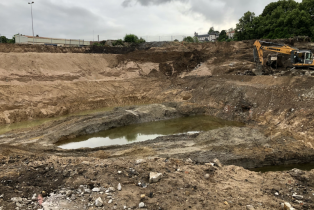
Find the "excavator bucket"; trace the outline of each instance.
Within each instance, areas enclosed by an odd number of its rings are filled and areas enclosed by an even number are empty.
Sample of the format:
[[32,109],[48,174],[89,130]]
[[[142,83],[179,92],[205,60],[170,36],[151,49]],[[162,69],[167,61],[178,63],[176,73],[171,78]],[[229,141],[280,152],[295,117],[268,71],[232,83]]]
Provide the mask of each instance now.
[[259,62],[259,58],[258,53],[256,47],[253,48],[254,62],[258,63],[256,62]]

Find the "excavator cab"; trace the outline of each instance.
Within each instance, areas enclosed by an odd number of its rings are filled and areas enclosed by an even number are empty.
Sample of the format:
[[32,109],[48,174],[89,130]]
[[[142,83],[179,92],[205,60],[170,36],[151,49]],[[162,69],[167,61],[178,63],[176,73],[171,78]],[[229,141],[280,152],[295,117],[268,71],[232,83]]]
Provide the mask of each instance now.
[[312,64],[313,62],[313,53],[311,51],[307,50],[301,50],[299,51],[292,51],[291,54],[291,58],[292,64],[296,64],[300,65],[305,64]]

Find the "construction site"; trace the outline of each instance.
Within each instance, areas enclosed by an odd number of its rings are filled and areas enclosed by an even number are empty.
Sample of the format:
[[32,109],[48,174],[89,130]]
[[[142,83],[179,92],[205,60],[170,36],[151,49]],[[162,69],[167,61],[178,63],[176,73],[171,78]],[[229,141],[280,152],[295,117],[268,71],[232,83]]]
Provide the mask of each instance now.
[[[196,43],[174,42],[145,43],[121,47],[94,46],[70,47],[23,44],[0,44],[0,210],[21,209],[150,209],[154,210],[181,209],[233,209],[237,210],[268,209],[314,209],[314,119],[314,72],[311,65],[313,43],[306,39],[291,38],[278,40],[261,40],[262,47],[254,40],[243,41]],[[280,52],[285,46],[285,53]]]

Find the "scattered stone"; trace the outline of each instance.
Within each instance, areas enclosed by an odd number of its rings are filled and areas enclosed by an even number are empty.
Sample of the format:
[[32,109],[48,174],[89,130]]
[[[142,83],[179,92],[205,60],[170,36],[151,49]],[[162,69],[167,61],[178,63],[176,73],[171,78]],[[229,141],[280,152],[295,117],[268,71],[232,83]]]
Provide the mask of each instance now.
[[293,198],[300,200],[304,199],[303,198],[303,196],[301,195],[293,194]]
[[2,194],[1,193],[0,198],[3,198],[4,196],[4,194]]
[[210,177],[210,175],[209,174],[205,174],[204,178],[207,179],[211,178]]
[[72,191],[71,190],[67,190],[66,192],[66,196],[69,197],[72,195]]
[[136,160],[135,164],[139,164],[144,163],[147,161],[143,159],[139,159],[137,160]]
[[188,164],[192,164],[193,163],[192,159],[188,158],[185,162]]
[[111,204],[113,201],[111,198],[108,202],[108,204]]
[[83,191],[87,194],[91,193],[91,190],[87,188],[88,189],[86,189]]
[[246,208],[248,210],[254,210],[254,207],[251,205],[247,205]]
[[220,161],[216,158],[216,159],[213,160],[214,164],[220,168],[223,166]]
[[280,194],[277,192],[274,194],[277,196]]
[[14,202],[22,202],[24,200],[20,197],[14,197],[10,199]]
[[118,174],[122,174],[122,171],[118,171]]
[[109,187],[108,191],[109,189],[109,192],[115,192],[115,188],[113,187]]
[[151,183],[157,183],[162,177],[162,173],[150,172],[150,176],[149,181]]
[[281,204],[281,209],[284,210],[294,210],[294,209],[291,205],[290,203],[286,202]]
[[100,207],[103,206],[103,202],[101,198],[100,197],[96,199],[95,204],[96,207]]
[[144,208],[145,206],[146,205],[142,202],[140,203],[139,204],[139,208]]
[[93,188],[92,191],[95,192],[100,192],[100,188]]
[[122,189],[122,187],[120,183],[119,183],[117,187],[118,191],[121,191]]
[[295,169],[297,168],[291,170],[290,169],[289,174],[294,177],[298,177],[304,175],[305,173],[305,172],[299,169]]
[[147,196],[145,194],[141,194],[141,199],[145,198]]
[[89,165],[90,165],[90,162],[86,161],[83,161],[82,164]]

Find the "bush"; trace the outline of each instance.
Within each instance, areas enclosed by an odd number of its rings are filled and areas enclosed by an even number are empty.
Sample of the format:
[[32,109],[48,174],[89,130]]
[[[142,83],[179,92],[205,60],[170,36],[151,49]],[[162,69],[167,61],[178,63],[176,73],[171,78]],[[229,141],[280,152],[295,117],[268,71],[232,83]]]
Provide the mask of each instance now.
[[145,39],[141,38],[140,38],[137,43],[145,43],[147,41]]
[[182,40],[185,42],[194,43],[194,39],[190,36],[186,37]]
[[124,37],[124,41],[126,42],[133,43],[145,43],[146,41],[142,38],[139,39],[136,35],[132,34],[128,34]]
[[175,39],[174,42],[179,42],[179,40]]
[[112,43],[113,46],[121,45],[124,46],[123,40],[121,39],[118,40]]

